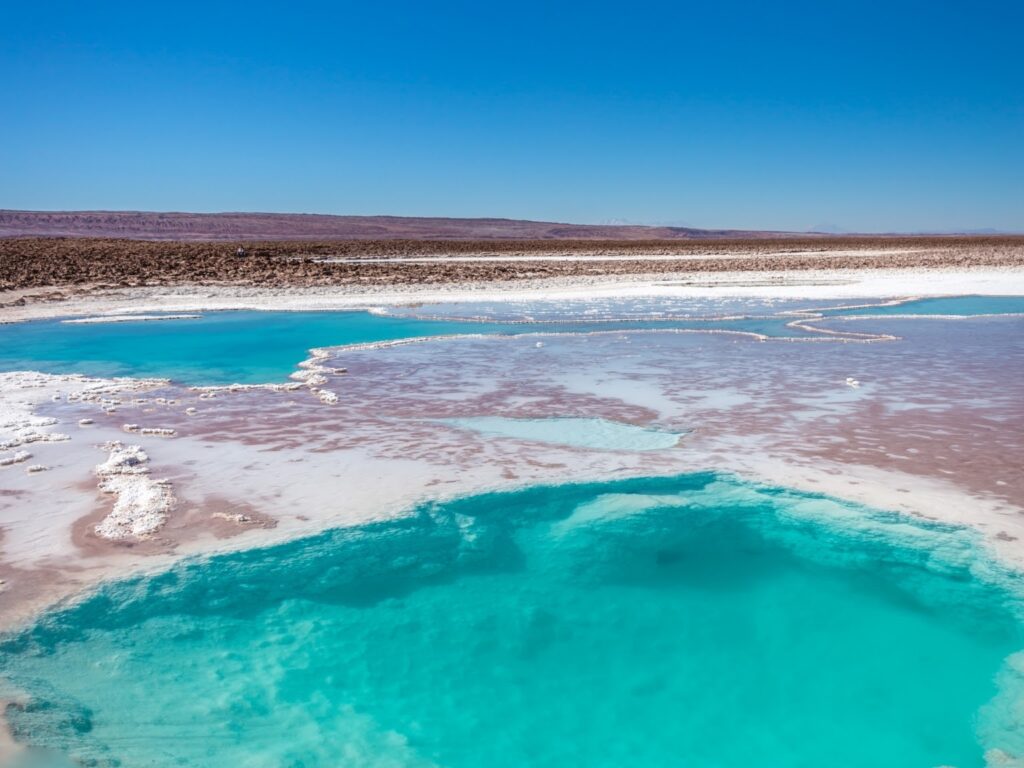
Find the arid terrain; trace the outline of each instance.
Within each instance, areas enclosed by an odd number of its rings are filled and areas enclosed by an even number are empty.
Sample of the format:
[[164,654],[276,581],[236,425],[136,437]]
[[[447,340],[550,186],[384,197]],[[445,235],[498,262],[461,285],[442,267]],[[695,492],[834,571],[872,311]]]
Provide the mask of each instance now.
[[44,288],[74,288],[75,292],[122,287],[191,285],[228,285],[274,287],[422,285],[561,277],[565,278],[649,274],[751,272],[889,268],[1008,267],[1024,265],[1024,237],[838,237],[814,239],[643,240],[633,241],[571,240],[442,240],[196,241],[182,242],[118,239],[41,237],[0,239],[0,292]]

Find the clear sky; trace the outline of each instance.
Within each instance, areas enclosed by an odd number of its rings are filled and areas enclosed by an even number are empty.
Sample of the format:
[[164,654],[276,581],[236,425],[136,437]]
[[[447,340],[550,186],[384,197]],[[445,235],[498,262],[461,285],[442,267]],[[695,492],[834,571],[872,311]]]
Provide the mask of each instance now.
[[110,3],[6,2],[0,15],[0,208],[311,212],[357,214],[488,216],[595,223],[609,221],[798,230],[829,224],[849,231],[909,231],[989,228],[1024,231],[1024,3],[1007,1],[767,2],[474,2]]

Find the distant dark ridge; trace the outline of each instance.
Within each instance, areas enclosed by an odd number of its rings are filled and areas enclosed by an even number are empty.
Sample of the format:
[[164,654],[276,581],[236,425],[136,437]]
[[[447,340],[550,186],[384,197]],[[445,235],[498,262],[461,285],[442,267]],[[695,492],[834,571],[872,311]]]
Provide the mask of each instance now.
[[59,212],[0,210],[0,237],[81,237],[184,241],[259,240],[382,240],[387,239],[504,240],[698,240],[743,238],[772,239],[783,237],[822,237],[816,234],[630,225],[585,225],[492,218],[434,218],[383,216],[341,216],[314,214],[135,212],[77,211]]

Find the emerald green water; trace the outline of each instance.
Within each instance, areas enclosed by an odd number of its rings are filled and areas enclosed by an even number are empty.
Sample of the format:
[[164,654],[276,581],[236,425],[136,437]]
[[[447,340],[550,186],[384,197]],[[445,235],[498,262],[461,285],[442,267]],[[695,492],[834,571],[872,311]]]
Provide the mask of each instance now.
[[982,766],[984,748],[1024,751],[1012,717],[1019,691],[1004,688],[999,698],[995,679],[1008,655],[1022,647],[1008,578],[984,558],[971,531],[922,524],[824,499],[708,475],[536,488],[428,505],[400,520],[326,534],[292,544],[185,563],[164,574],[115,583],[0,646],[2,671],[33,703],[9,713],[16,737],[93,766],[515,766],[887,767]]

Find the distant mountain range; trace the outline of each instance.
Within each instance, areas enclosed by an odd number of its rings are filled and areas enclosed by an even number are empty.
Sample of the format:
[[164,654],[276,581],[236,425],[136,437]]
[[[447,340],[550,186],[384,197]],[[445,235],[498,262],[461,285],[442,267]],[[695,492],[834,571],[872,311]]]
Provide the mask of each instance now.
[[438,239],[471,240],[503,239],[554,240],[686,240],[744,238],[814,237],[814,234],[625,224],[587,225],[492,218],[434,218],[383,216],[346,216],[313,214],[80,211],[59,212],[0,210],[0,237],[36,236],[45,237],[85,237],[183,241],[222,240],[327,240]]
[[[665,225],[644,225],[614,222],[592,225],[495,218],[462,218],[260,213],[229,212],[216,213],[106,211],[28,211],[0,209],[0,237],[80,237],[175,241],[396,240],[605,240],[610,241],[817,238],[857,236],[833,224],[822,224],[803,232],[728,229],[710,229]],[[928,231],[886,233],[874,236],[1013,235],[1010,231],[991,229]]]

